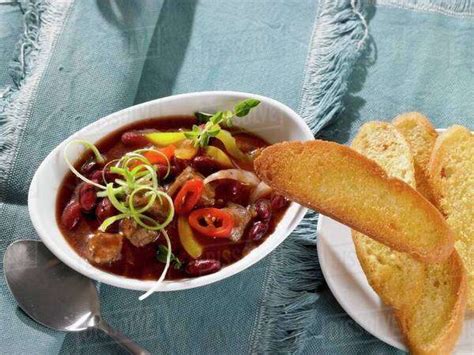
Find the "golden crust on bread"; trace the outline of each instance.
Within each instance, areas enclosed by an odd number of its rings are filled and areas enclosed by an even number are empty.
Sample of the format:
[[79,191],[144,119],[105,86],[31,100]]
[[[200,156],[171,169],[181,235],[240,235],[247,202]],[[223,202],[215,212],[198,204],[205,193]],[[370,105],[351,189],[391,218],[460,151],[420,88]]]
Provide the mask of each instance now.
[[447,260],[438,264],[432,264],[428,265],[426,282],[423,288],[423,292],[419,300],[409,308],[405,308],[400,311],[395,310],[395,315],[411,353],[416,354],[451,354],[461,332],[464,318],[467,295],[466,273],[462,261],[455,250]]
[[370,237],[398,251],[406,252],[418,259],[428,262],[442,261],[450,255],[453,249],[453,235],[442,216],[425,198],[401,180],[390,178],[376,163],[347,147],[331,142],[317,140],[305,142],[288,142],[276,144],[264,149],[254,163],[256,172],[259,177],[278,192],[292,200],[329,216]]
[[362,125],[351,144],[351,148],[368,158],[374,161],[391,177],[397,178],[405,182],[413,188],[417,187],[415,176],[414,160],[409,145],[400,132],[391,123],[376,121],[371,121]]
[[430,175],[435,197],[435,203],[446,217],[447,222],[455,233],[456,239],[455,246],[467,270],[469,291],[468,308],[474,311],[474,136],[467,128],[457,125],[450,128],[440,135],[435,145],[430,163]]
[[[399,309],[412,305],[420,298],[425,278],[425,265],[421,262],[404,253],[398,252],[352,229],[352,235],[358,259],[370,285],[386,305]],[[389,176],[401,179],[414,188],[416,187],[413,158],[408,144],[400,133],[390,123],[372,121],[363,125],[352,142],[351,147],[368,158],[373,160],[383,168]]]
[[392,307],[394,309],[402,309],[417,301],[421,295],[426,271],[425,264],[411,257],[406,253],[398,252],[358,232],[352,230],[352,235],[355,247],[357,257],[363,270],[368,282],[372,288],[379,296],[385,305]]
[[[421,354],[445,354],[452,350],[460,334],[462,325],[466,300],[466,275],[461,261],[456,252],[445,262],[426,265],[415,260],[405,253],[399,253],[356,232],[352,232],[358,258],[370,284],[385,304],[393,308],[403,334],[412,353]],[[391,124],[380,122],[370,122],[362,126],[352,144],[353,148],[379,164],[390,176],[402,178],[411,186],[415,188],[414,168],[411,160],[412,154],[409,145]]]
[[414,160],[414,164],[417,188],[418,191],[430,201],[434,200],[432,189],[429,177],[429,163],[432,151],[436,141],[438,134],[427,117],[417,112],[409,112],[397,116],[393,121],[394,126],[404,136],[410,147]]

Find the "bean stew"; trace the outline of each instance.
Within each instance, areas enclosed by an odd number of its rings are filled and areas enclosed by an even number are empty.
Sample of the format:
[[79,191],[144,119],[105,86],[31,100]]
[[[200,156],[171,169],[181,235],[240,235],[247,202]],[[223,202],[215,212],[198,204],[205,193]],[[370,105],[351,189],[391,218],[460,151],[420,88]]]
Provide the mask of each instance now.
[[141,280],[181,279],[213,273],[239,260],[259,245],[272,233],[288,205],[288,201],[274,192],[256,176],[253,170],[253,160],[267,144],[264,140],[250,133],[231,126],[231,118],[245,116],[257,103],[248,100],[245,107],[236,106],[234,111],[219,112],[215,114],[199,113],[195,115],[143,120],[119,129],[94,144],[83,141],[74,141],[69,144],[81,144],[89,148],[75,164],[68,163],[71,169],[60,187],[57,199],[57,220],[63,235],[74,250],[96,267],[111,273]]

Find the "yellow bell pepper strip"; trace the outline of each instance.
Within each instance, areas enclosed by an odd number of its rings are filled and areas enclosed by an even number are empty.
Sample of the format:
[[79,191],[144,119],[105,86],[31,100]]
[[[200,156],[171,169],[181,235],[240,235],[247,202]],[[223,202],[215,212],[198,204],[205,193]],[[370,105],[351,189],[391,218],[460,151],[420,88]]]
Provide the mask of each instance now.
[[173,144],[176,144],[182,141],[186,138],[184,134],[184,132],[151,132],[153,133],[149,133],[145,134],[145,136],[149,141],[155,145],[163,147],[166,146]]
[[222,142],[227,152],[234,158],[241,161],[248,161],[249,157],[241,151],[237,145],[235,138],[231,135],[231,133],[223,129],[219,131],[219,132],[216,136],[216,138]]
[[198,148],[194,146],[194,145],[192,140],[187,139],[183,141],[177,146],[177,147],[175,151],[175,157],[179,159],[188,160],[192,159],[197,153],[198,152]]
[[189,224],[186,216],[178,216],[178,228],[179,238],[182,245],[185,250],[192,258],[197,259],[202,255],[203,251],[203,246],[197,241],[191,228]]
[[234,166],[231,160],[225,152],[218,148],[213,146],[207,146],[205,149],[205,154],[216,161],[223,167],[228,168],[230,168],[235,167]]

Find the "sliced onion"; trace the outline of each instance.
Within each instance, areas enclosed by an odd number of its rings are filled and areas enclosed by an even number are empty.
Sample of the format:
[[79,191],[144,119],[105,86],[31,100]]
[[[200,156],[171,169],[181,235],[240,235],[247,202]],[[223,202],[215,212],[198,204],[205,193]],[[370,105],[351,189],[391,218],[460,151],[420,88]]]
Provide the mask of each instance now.
[[101,185],[89,179],[84,176],[75,168],[71,162],[68,157],[68,150],[72,144],[81,144],[85,147],[92,150],[93,154],[94,154],[97,162],[102,163],[104,162],[104,159],[94,144],[84,140],[73,140],[66,145],[64,149],[64,158],[66,163],[73,174],[80,179],[86,183],[94,186],[100,189],[105,190],[106,186]]
[[163,229],[162,232],[166,240],[167,244],[168,250],[165,267],[164,268],[162,273],[159,278],[152,287],[151,289],[150,289],[144,294],[139,297],[139,300],[142,301],[148,297],[156,291],[165,278],[167,272],[170,266],[171,260],[171,248],[172,250],[170,239],[165,229]]
[[234,225],[230,234],[229,239],[234,242],[238,242],[242,237],[245,231],[245,230],[252,218],[252,214],[250,208],[246,208],[240,205],[232,203],[229,203],[227,207],[221,210],[228,212],[232,215],[234,221]]
[[260,198],[271,193],[272,189],[272,188],[265,183],[266,182],[261,181],[252,192],[249,198],[250,202],[250,203],[254,203],[256,201]]
[[210,175],[204,179],[204,184],[207,184],[211,182],[216,180],[227,179],[237,180],[245,184],[256,186],[260,183],[260,179],[252,172],[240,169],[229,169],[225,170],[222,170]]

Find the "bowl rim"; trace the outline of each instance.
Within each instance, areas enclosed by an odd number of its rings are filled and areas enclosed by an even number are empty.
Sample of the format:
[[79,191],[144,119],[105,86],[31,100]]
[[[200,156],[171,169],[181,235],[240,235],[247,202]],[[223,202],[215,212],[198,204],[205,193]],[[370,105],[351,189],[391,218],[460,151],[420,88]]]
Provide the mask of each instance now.
[[[66,242],[69,248],[85,262],[80,263],[70,258],[60,245],[55,244],[44,227],[37,209],[39,205],[36,191],[40,177],[45,165],[59,153],[70,140],[76,139],[82,135],[96,128],[106,121],[112,120],[117,116],[123,116],[135,111],[156,105],[163,104],[175,100],[185,100],[189,98],[210,97],[234,97],[238,99],[254,98],[273,106],[293,120],[304,140],[314,140],[313,134],[301,116],[284,104],[276,100],[261,95],[235,91],[202,91],[168,96],[152,100],[117,111],[100,118],[75,132],[60,143],[46,156],[37,169],[30,184],[28,195],[28,209],[31,221],[41,240],[52,253],[68,266],[87,277],[106,284],[125,289],[146,291],[155,285],[156,281],[152,280],[144,280],[129,278],[104,271],[94,266],[78,255],[74,249]],[[190,289],[207,285],[224,279],[243,271],[256,263],[272,252],[290,235],[306,214],[307,208],[292,202],[280,221],[275,230],[263,243],[239,260],[223,268],[215,273],[198,277],[175,280],[164,280],[155,292],[163,292]],[[140,119],[135,119],[128,122],[117,124],[117,129]],[[285,230],[279,230],[278,226],[281,226],[283,221],[288,221]],[[57,200],[57,193],[52,197]]]

